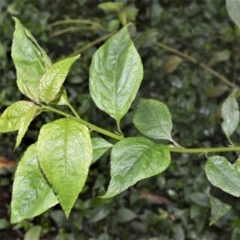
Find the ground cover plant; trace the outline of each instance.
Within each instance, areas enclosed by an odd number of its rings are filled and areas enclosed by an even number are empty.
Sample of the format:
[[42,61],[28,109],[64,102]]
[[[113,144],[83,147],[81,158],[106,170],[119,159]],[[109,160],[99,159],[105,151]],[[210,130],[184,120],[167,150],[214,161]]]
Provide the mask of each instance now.
[[[105,150],[111,149],[111,180],[107,193],[101,197],[111,197],[121,192],[140,180],[161,173],[170,165],[170,152],[189,153],[202,153],[207,154],[212,152],[231,151],[239,150],[232,142],[230,137],[236,128],[239,120],[239,114],[236,100],[238,91],[233,91],[222,106],[223,128],[229,141],[232,146],[220,148],[189,149],[181,147],[171,136],[172,125],[170,112],[164,103],[151,99],[141,99],[133,117],[133,123],[140,133],[133,137],[124,137],[121,128],[121,120],[127,112],[135,97],[141,81],[143,72],[140,58],[128,34],[127,26],[110,38],[94,55],[90,69],[90,93],[97,106],[116,120],[117,133],[110,132],[80,118],[67,99],[66,93],[62,85],[71,66],[80,56],[70,57],[56,63],[52,64],[45,52],[20,22],[16,19],[16,28],[13,42],[12,55],[17,71],[17,82],[20,91],[32,101],[18,101],[6,109],[1,118],[2,131],[18,131],[16,147],[19,145],[31,121],[42,112],[50,111],[61,115],[65,117],[42,126],[37,143],[29,147],[22,159],[15,175],[12,205],[12,222],[16,222],[26,218],[34,217],[59,202],[67,217],[73,205],[86,180],[90,164],[98,159]],[[205,168],[208,177],[212,184],[239,198],[237,184],[238,180],[237,161],[235,165],[229,164],[224,157],[217,156],[209,157]],[[218,202],[212,197],[213,205],[225,209],[223,213],[216,212],[213,216],[216,220],[229,210],[229,205],[222,202]],[[67,105],[74,115],[58,109],[58,105]],[[226,182],[226,171],[235,178],[235,181]],[[102,140],[99,136],[106,136],[120,142]],[[21,208],[30,198],[33,203],[26,205],[30,208]],[[91,132],[100,133],[97,137],[90,139]],[[44,206],[41,197],[50,197]],[[112,69],[120,69],[114,75]],[[81,168],[83,172],[77,172],[75,168]],[[29,68],[29,60],[31,64],[34,68]],[[85,147],[79,149],[79,143]],[[43,186],[36,191],[36,186]],[[120,52],[116,51],[120,48],[124,49]],[[128,162],[129,157],[134,162]],[[144,165],[147,171],[143,173]],[[82,157],[85,161],[78,161]],[[29,76],[35,76],[31,80]],[[75,181],[78,176],[79,182]],[[30,46],[31,50],[26,51]],[[99,78],[104,80],[99,82]],[[159,145],[159,141],[164,140]]]

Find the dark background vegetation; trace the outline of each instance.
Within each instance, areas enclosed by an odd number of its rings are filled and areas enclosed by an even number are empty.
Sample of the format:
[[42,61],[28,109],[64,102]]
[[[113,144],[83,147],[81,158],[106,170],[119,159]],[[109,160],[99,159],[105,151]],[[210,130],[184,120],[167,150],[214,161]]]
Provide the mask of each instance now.
[[[109,155],[105,156],[91,167],[87,184],[76,203],[68,221],[59,207],[55,207],[35,219],[27,220],[15,225],[10,225],[9,220],[11,191],[14,169],[8,166],[16,165],[27,145],[35,141],[37,137],[39,126],[57,116],[41,116],[31,126],[20,148],[14,152],[15,134],[1,134],[0,139],[0,240],[21,239],[36,239],[40,230],[42,240],[86,240],[126,240],[211,240],[240,239],[239,203],[233,198],[235,208],[213,225],[209,226],[211,213],[209,198],[210,185],[204,173],[205,156],[201,155],[173,154],[170,168],[163,174],[140,182],[125,192],[112,199],[103,200],[96,197],[106,190],[109,179]],[[122,0],[132,11],[132,19],[131,34],[142,58],[145,72],[143,82],[137,99],[141,97],[159,99],[169,106],[174,122],[173,136],[181,145],[191,147],[228,145],[221,129],[221,119],[219,111],[222,102],[230,92],[230,88],[195,64],[184,61],[173,71],[169,70],[173,63],[169,62],[172,54],[157,45],[161,42],[197,58],[201,62],[208,64],[216,53],[227,50],[230,54],[227,60],[215,63],[212,67],[236,84],[240,83],[240,34],[226,13],[225,0],[198,0],[193,1],[179,0]],[[11,42],[14,26],[11,16],[17,16],[32,33],[54,62],[77,51],[93,41],[109,33],[112,29],[117,28],[117,14],[104,11],[98,7],[100,0],[43,0],[39,1],[25,0],[0,0],[0,113],[12,102],[24,98],[17,92],[15,71],[11,58]],[[114,121],[95,107],[89,95],[88,86],[88,70],[93,52],[103,43],[83,49],[81,59],[74,66],[66,82],[66,86],[71,102],[83,118],[113,131],[115,130]],[[54,22],[66,19],[90,19],[103,25],[105,30],[83,28],[79,25],[73,24],[67,33],[59,35],[59,31],[66,29],[65,25],[53,26]],[[136,99],[130,112],[123,120],[123,131],[128,135],[134,135],[136,131],[131,123],[132,111],[137,103]],[[238,131],[234,138],[237,143]]]

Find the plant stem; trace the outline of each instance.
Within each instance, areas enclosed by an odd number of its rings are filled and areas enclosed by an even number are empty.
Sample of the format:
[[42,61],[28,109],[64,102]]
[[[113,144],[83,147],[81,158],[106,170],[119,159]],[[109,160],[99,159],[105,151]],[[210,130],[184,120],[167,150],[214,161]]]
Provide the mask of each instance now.
[[219,152],[231,152],[240,151],[240,147],[225,147],[207,148],[181,148],[171,147],[169,148],[170,152],[177,153],[181,153],[198,154],[216,153]]
[[89,43],[85,46],[75,51],[72,55],[74,55],[80,53],[81,53],[86,50],[93,46],[94,46],[99,43],[105,40],[114,34],[115,33],[111,33],[104,35]]
[[124,137],[120,135],[118,135],[109,131],[99,127],[84,120],[77,117],[71,115],[60,110],[53,108],[49,106],[42,106],[43,110],[50,111],[66,117],[72,118],[76,120],[90,128],[92,130],[107,136],[117,140],[122,140]]
[[160,42],[156,42],[156,45],[160,47],[165,49],[166,50],[175,54],[191,62],[198,65],[204,69],[206,71],[210,73],[216,77],[221,81],[227,85],[232,88],[240,88],[236,84],[232,82],[223,75],[211,68],[203,63],[199,62],[197,59],[182,52],[169,46],[164,44]]
[[68,104],[67,104],[70,109],[76,118],[80,119],[80,117],[76,111],[74,109],[70,103],[68,101]]

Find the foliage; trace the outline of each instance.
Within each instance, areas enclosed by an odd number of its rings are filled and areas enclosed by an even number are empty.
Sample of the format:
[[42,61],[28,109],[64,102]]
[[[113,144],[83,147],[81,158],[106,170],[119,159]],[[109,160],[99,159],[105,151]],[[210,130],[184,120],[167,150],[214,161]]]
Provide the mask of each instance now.
[[[172,133],[174,137],[175,135],[180,140],[183,145],[192,143],[192,145],[198,145],[196,141],[197,137],[200,133],[204,133],[204,138],[202,139],[202,143],[206,144],[208,145],[213,139],[212,143],[219,143],[220,139],[219,137],[215,138],[212,138],[213,133],[215,126],[216,123],[210,118],[208,123],[201,124],[201,125],[197,123],[198,122],[204,123],[203,122],[203,115],[201,115],[201,111],[205,110],[200,105],[199,112],[197,113],[193,113],[193,109],[194,104],[196,104],[196,97],[194,101],[194,98],[189,100],[189,97],[184,95],[184,91],[186,92],[189,87],[187,79],[182,80],[184,84],[186,84],[184,88],[180,87],[178,93],[175,92],[175,97],[171,99],[171,96],[170,91],[174,90],[172,86],[177,86],[178,81],[175,76],[175,80],[173,75],[177,75],[181,76],[181,72],[185,75],[188,70],[186,70],[186,63],[182,62],[180,66],[181,66],[181,68],[179,67],[174,71],[172,76],[169,76],[165,75],[165,79],[169,79],[165,84],[161,84],[160,94],[161,93],[166,92],[166,96],[169,95],[169,96],[168,100],[167,98],[168,106],[170,102],[170,109],[176,109],[176,103],[178,106],[177,111],[170,111],[173,115],[174,125],[175,126]],[[181,180],[179,180],[179,177],[183,176],[189,171],[191,172],[190,168],[191,169],[195,171],[195,173],[199,173],[199,166],[198,164],[197,168],[187,163],[188,162],[190,163],[189,157],[185,155],[185,157],[179,159],[179,156],[178,157],[179,160],[177,164],[173,162],[170,166],[170,168],[167,174],[172,174],[172,175],[169,179],[169,175],[166,179],[163,175],[158,178],[160,182],[158,184],[159,187],[160,185],[162,190],[166,189],[166,193],[169,198],[170,196],[173,200],[174,198],[174,194],[178,194],[176,195],[180,197],[181,200],[181,196],[182,196],[185,202],[185,204],[191,204],[192,208],[191,209],[191,217],[190,217],[194,222],[197,221],[198,216],[199,212],[202,212],[202,207],[206,209],[207,208],[209,207],[208,203],[204,204],[204,200],[203,199],[208,195],[207,191],[202,191],[202,189],[204,189],[205,184],[203,180],[203,176],[201,173],[198,178],[196,178],[200,180],[198,182],[197,180],[194,184],[190,182],[191,177],[188,182],[187,180],[184,188],[181,184]],[[151,83],[149,87],[147,88],[148,83],[145,80],[143,83],[143,91],[138,94],[142,95],[142,96],[147,94],[148,91],[151,94],[157,94],[159,93],[157,89],[156,90],[156,85],[151,85],[152,84],[154,83],[154,78],[156,78],[157,77],[153,75],[152,74],[153,78],[151,78],[151,74],[154,72],[152,68],[156,68],[162,63],[161,61],[156,64],[157,63],[156,59],[161,57],[163,53],[163,52],[158,50],[160,49],[154,45],[149,44],[152,46],[150,47],[146,45],[145,48],[142,44],[143,42],[141,38],[142,37],[147,35],[143,33],[141,36],[141,27],[139,27],[138,40],[140,41],[136,41],[136,46],[142,46],[142,51],[139,51],[142,53],[143,59],[145,59],[149,50],[151,53],[151,51],[155,53],[155,60],[150,59],[146,62],[145,60],[146,65],[147,64],[153,63],[155,61],[155,67],[153,64],[148,67],[145,67],[145,79],[150,78],[148,79],[152,79]],[[192,226],[191,224],[187,227],[185,225],[184,229],[188,228],[187,233],[184,234],[183,230],[183,226],[182,224],[178,225],[176,223],[176,227],[173,228],[169,226],[165,226],[165,229],[172,229],[171,231],[174,236],[183,236],[186,234],[192,234],[191,236],[194,240],[194,234],[199,234],[201,227],[198,221],[198,224],[194,223]],[[190,79],[192,75],[194,79],[195,78],[193,84],[195,86],[199,86],[199,88],[200,89],[196,89],[197,92],[206,91],[203,89],[209,89],[211,85],[214,81],[203,85],[204,87],[200,87],[200,85],[197,81],[193,74],[193,73],[196,74],[196,69],[195,71],[192,69],[189,75],[188,73],[187,75]],[[160,208],[161,210],[160,216],[162,216],[164,220],[165,224],[167,224],[167,222],[172,223],[168,219],[167,213],[171,212],[171,209],[177,210],[176,206],[171,206],[171,204],[168,204],[168,209],[162,208]],[[130,114],[123,118],[121,122],[122,128],[125,133],[128,129],[130,116],[131,116],[131,108],[130,110]],[[192,135],[186,134],[189,132],[187,131],[181,131],[178,129],[183,129],[183,126],[186,125],[189,127],[190,124],[195,121],[197,119],[196,126],[192,132]],[[104,207],[100,207],[101,203],[98,208],[93,208],[97,210],[94,211],[103,211],[102,219],[105,219],[110,213],[109,208],[109,204],[107,204],[108,207],[104,208]],[[150,212],[147,214],[148,213],[143,214],[139,214],[141,221],[134,221],[132,222],[141,223],[145,219],[154,218],[154,214]],[[146,183],[148,182],[138,183],[138,187],[142,188],[147,187],[145,188],[149,191],[154,191],[154,189],[152,185],[151,187]],[[84,118],[89,118],[93,120],[95,120],[94,115],[91,116],[91,112],[88,117],[85,116],[88,111],[82,109],[79,112]],[[182,114],[181,116],[182,109],[187,110],[188,114],[192,113],[191,118],[189,118],[186,122],[186,116],[185,118]],[[97,117],[99,117],[98,121],[102,126],[104,121],[106,121],[104,116],[105,115],[101,114]],[[199,191],[194,195],[195,194],[190,194],[188,198],[187,193],[191,193],[191,189],[195,188],[194,192],[195,191]],[[210,236],[214,236],[214,233],[210,233],[206,231],[203,235]],[[146,223],[142,225],[141,224],[142,229],[145,229],[145,233],[147,232],[146,227],[147,227]],[[207,125],[209,128],[209,132],[203,132],[203,130]],[[72,94],[70,94],[75,92],[70,88],[70,91],[69,98],[72,99]],[[78,104],[77,104],[73,101],[72,102],[78,109],[82,105]],[[204,225],[204,219],[206,219],[207,218],[202,218],[202,214],[201,213],[202,223],[202,228]],[[185,189],[184,194],[182,195],[179,190],[182,190],[180,189]],[[208,105],[209,110],[213,109],[215,105],[214,106]],[[132,133],[136,134],[135,130],[130,130],[130,134],[132,135]],[[155,22],[155,26],[157,26],[157,18],[153,18]],[[212,111],[204,112],[205,116],[206,116]],[[172,196],[170,192],[168,194],[169,189],[174,192]],[[179,204],[180,208],[178,209],[184,209],[183,205]],[[195,230],[193,226],[198,226],[199,230]],[[209,141],[203,142],[205,138],[209,139]],[[187,219],[189,218],[185,215],[182,219]],[[205,98],[201,95],[200,94],[200,99],[204,99]],[[182,103],[184,103],[189,102],[186,109],[186,105]],[[138,206],[139,206],[135,211],[139,209],[140,209],[139,203],[138,201]],[[155,95],[154,96],[154,98],[159,98],[159,96]],[[190,48],[190,52],[194,52],[194,50]],[[97,163],[97,166],[101,166],[101,163]],[[159,5],[155,3],[154,7],[159,6]],[[176,173],[175,170],[177,166],[178,171]],[[179,97],[182,96],[182,99],[176,98],[177,97]],[[152,223],[157,220],[152,219]],[[104,158],[103,161],[103,165],[105,165],[106,165],[106,161],[105,164],[104,163]],[[209,90],[209,96],[212,94]],[[75,207],[78,208],[78,202]],[[188,213],[188,210],[185,210],[185,213]],[[222,92],[225,93],[227,88]],[[187,169],[189,165],[190,170],[187,170]],[[173,23],[172,29],[174,29],[174,25]],[[220,100],[216,99],[216,103]],[[98,175],[98,179],[100,177],[98,173],[96,176]],[[173,184],[176,185],[173,189]],[[96,215],[93,212],[92,216]],[[91,216],[86,218],[91,219]],[[151,226],[150,221],[148,221],[150,225],[148,226]],[[116,234],[119,235],[116,233],[112,233],[112,235]],[[172,9],[174,13],[174,6]],[[174,184],[175,183],[173,182],[178,183],[178,185]],[[135,195],[131,193],[132,197]],[[236,235],[238,233],[233,233],[233,235],[235,234]],[[148,41],[144,41],[145,44]],[[73,87],[77,86],[73,84]],[[103,204],[103,206],[106,206],[106,204]],[[191,231],[191,225],[193,228]],[[202,233],[200,233],[200,236],[202,236]],[[168,27],[167,23],[165,26]],[[163,95],[161,98],[164,99]],[[104,169],[106,168],[103,166],[103,170]],[[178,116],[176,118],[176,115],[180,115]],[[234,134],[233,136],[233,141],[234,139]],[[93,170],[93,174],[94,172],[96,170]],[[148,89],[149,90],[144,90],[144,89]],[[140,7],[140,11],[141,13],[141,9]],[[154,34],[154,32],[150,33]],[[174,85],[170,84],[174,83]],[[213,87],[214,91],[215,87]],[[201,206],[200,208],[199,210],[199,206]],[[164,216],[164,212],[165,210],[165,214]],[[134,217],[131,219],[135,219]],[[130,201],[134,202],[133,200]],[[69,88],[66,89],[69,90]],[[227,228],[226,231],[228,231]],[[152,234],[154,234],[153,231]],[[83,86],[84,88],[84,83]],[[91,178],[91,173],[90,176]],[[161,181],[166,181],[164,182]],[[120,214],[119,217],[120,219]],[[179,215],[174,215],[177,216]],[[121,234],[123,237],[122,233]],[[201,142],[201,138],[200,141]]]

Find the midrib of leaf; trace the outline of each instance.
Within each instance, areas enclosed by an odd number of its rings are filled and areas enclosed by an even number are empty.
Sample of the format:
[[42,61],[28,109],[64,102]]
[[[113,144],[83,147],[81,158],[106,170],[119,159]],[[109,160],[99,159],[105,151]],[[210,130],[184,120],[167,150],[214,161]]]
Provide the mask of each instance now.
[[[45,65],[39,58],[36,53],[34,48],[32,48],[33,54],[34,52],[35,59],[37,59],[37,61],[36,61],[41,68],[44,73],[45,70],[43,66],[45,66]],[[20,43],[18,42],[15,42],[15,44],[17,43],[18,47],[20,50],[22,54],[22,55],[26,55],[25,54],[22,48],[21,47]],[[34,42],[28,37],[27,37],[29,41],[33,43],[35,48],[39,49],[38,48]],[[41,56],[42,58],[42,54],[40,51]],[[19,62],[23,62],[18,60],[17,60]]]
[[119,54],[117,54],[117,59],[115,63],[114,74],[114,101],[115,109],[116,119],[118,123],[119,121],[119,117],[117,109],[118,109],[117,98],[117,84],[116,77],[117,73],[117,69],[116,65],[117,66],[119,62]]
[[[68,143],[69,145],[68,137],[68,133],[67,135],[64,131],[64,144],[65,142],[64,146],[66,147],[64,153],[64,166],[65,164],[64,173],[66,179],[68,174],[67,171],[67,157],[68,159],[66,148],[68,149]],[[69,125],[67,121],[67,127],[65,127],[65,131],[67,128],[69,132],[68,126],[69,128],[68,124]]]
[[[118,107],[118,92],[117,86],[120,82],[115,80],[118,78],[116,78],[117,72],[117,67],[119,64],[121,56],[121,52],[120,54],[117,54],[117,59],[115,63],[114,74],[114,98],[115,112],[117,120],[117,124],[120,128],[120,120],[119,111],[117,111]],[[128,42],[126,49],[125,48],[125,52],[123,59],[123,66],[124,64],[124,63],[127,57],[129,48],[130,46],[130,45]],[[121,78],[122,76],[122,69],[121,71]],[[120,49],[120,53],[122,50],[123,49]],[[123,35],[122,40],[124,37]]]

